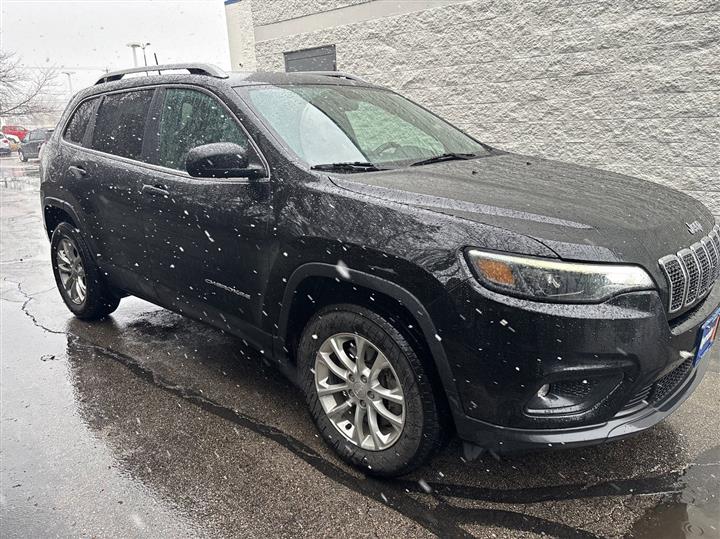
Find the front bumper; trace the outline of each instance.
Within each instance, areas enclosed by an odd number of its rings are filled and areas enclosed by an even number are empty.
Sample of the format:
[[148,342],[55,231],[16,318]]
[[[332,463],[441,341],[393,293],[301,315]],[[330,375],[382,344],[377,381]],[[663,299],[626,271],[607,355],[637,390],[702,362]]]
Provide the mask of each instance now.
[[463,421],[463,439],[483,449],[488,449],[501,453],[519,452],[541,448],[558,447],[578,447],[599,444],[611,440],[618,440],[641,432],[655,425],[673,413],[692,393],[700,383],[707,369],[709,363],[706,358],[661,402],[656,404],[648,404],[633,414],[625,415],[621,414],[604,423],[567,429],[515,429],[491,424],[468,417]]
[[[460,322],[447,328],[443,343],[452,371],[462,410],[455,406],[454,419],[460,439],[501,453],[542,447],[590,445],[628,436],[653,426],[673,412],[698,386],[707,368],[708,358],[692,367],[699,327],[720,303],[720,286],[716,286],[700,305],[690,313],[669,322],[659,296],[654,292],[627,293],[599,305],[550,305],[503,296],[487,290],[470,279],[451,292]],[[616,383],[589,405],[567,413],[538,415],[528,411],[528,404],[540,387],[549,382],[571,378],[579,379],[610,375]]]

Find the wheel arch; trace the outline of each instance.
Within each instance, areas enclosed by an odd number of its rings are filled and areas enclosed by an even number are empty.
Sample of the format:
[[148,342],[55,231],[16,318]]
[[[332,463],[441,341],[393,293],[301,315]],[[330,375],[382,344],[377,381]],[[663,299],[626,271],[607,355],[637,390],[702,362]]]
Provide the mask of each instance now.
[[[398,284],[365,272],[348,268],[345,276],[339,277],[336,265],[314,262],[299,266],[289,278],[283,296],[275,342],[276,356],[285,357],[287,362],[295,363],[295,347],[304,328],[314,312],[327,305],[335,303],[355,303],[372,310],[382,315],[398,319],[397,329],[407,338],[430,369],[430,373],[436,378],[445,403],[454,414],[463,411],[445,350],[437,337],[438,331],[427,309],[413,293]],[[298,299],[308,296],[308,290],[320,291],[318,297],[310,298],[311,305],[309,309],[303,308],[304,302]],[[338,297],[337,291],[343,292],[342,297]]]
[[71,205],[65,201],[52,197],[46,197],[43,202],[43,214],[44,224],[48,237],[51,238],[53,232],[57,226],[62,222],[68,222],[78,229],[81,224],[79,217]]

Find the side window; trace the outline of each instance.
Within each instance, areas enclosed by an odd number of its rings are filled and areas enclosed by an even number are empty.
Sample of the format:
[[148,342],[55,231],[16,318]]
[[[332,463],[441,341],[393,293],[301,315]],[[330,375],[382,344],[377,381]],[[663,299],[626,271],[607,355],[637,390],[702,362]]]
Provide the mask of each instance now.
[[92,148],[101,151],[127,158],[137,159],[141,157],[146,118],[149,110],[154,90],[140,90],[106,95],[100,106],[93,133]]
[[82,144],[88,124],[91,118],[91,115],[97,102],[97,97],[83,102],[77,108],[70,119],[68,123],[63,136],[65,140],[78,144]]
[[200,145],[218,142],[232,142],[244,147],[248,147],[248,140],[243,130],[214,97],[202,92],[190,89],[168,88],[166,92],[159,127],[159,149],[157,159],[157,164],[174,169],[185,170],[185,158],[190,149]]

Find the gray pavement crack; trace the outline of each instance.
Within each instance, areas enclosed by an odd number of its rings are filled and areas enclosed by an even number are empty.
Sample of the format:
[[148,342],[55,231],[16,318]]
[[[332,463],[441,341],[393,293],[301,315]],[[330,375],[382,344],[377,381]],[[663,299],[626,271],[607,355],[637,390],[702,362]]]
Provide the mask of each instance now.
[[47,327],[40,323],[36,316],[29,311],[28,307],[29,303],[35,299],[34,296],[49,291],[45,290],[33,294],[29,294],[24,291],[22,287],[22,283],[17,282],[17,288],[20,293],[25,299],[21,306],[21,309],[25,315],[29,318],[35,326],[49,333],[61,335],[67,335],[67,332],[52,329]]

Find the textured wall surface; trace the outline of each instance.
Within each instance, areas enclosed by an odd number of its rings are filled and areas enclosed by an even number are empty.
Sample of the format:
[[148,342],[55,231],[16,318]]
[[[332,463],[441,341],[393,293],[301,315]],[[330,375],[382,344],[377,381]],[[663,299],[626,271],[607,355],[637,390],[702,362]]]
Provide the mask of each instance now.
[[263,25],[335,9],[351,5],[369,2],[370,0],[253,0],[253,6],[254,18],[257,25]]
[[232,70],[239,71],[243,70],[252,71],[256,70],[254,27],[252,12],[252,2],[248,1],[242,1],[225,5],[226,19],[228,30],[229,46]]
[[[720,218],[720,3],[716,0],[614,0],[588,1],[560,0],[480,0],[255,43],[259,70],[283,70],[283,51],[336,43],[338,67],[404,93],[492,145],[513,151],[590,165],[634,175],[679,188],[703,200]],[[290,8],[298,2],[281,0],[272,4]],[[265,2],[254,2],[255,13],[264,9]]]

